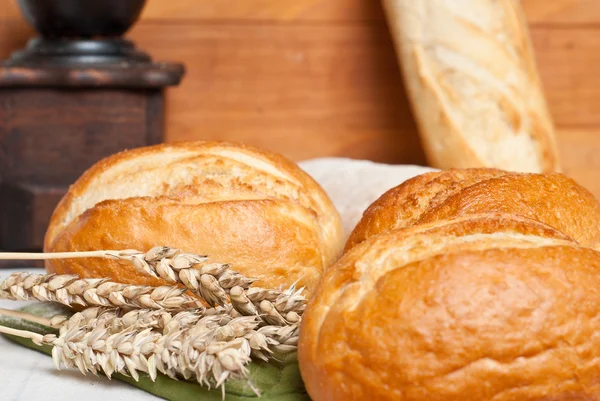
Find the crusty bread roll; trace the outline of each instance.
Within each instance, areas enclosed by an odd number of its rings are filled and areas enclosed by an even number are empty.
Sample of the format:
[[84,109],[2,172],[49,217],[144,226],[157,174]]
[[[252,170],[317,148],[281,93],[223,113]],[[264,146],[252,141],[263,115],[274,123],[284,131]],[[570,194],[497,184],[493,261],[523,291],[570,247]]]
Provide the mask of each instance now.
[[385,193],[367,209],[347,241],[346,249],[350,249],[370,236],[410,226],[452,218],[490,212],[507,213],[540,221],[563,232],[584,246],[600,249],[600,205],[590,192],[569,178],[559,173],[536,174],[511,173],[493,169],[466,169],[427,173],[409,180]]
[[513,228],[507,231],[499,229],[490,234],[473,229],[458,236],[451,233],[440,234],[431,229],[420,233],[413,228],[372,237],[345,254],[339,262],[327,271],[304,314],[299,347],[299,359],[302,376],[311,399],[315,401],[335,400],[456,401],[600,400],[600,319],[598,313],[600,306],[600,254],[571,242],[546,236],[520,233]]
[[597,246],[598,205],[588,192],[559,174],[510,174],[498,170],[474,169],[423,174],[390,191],[371,206],[353,234],[343,257],[324,274],[303,315],[299,347],[300,370],[310,397],[315,401],[337,400],[456,401],[600,400],[600,267],[600,252],[582,245]]
[[384,0],[383,3],[399,58],[413,111],[419,127],[422,143],[431,166],[443,168],[493,167],[522,172],[547,172],[560,170],[554,130],[536,67],[527,25],[518,0],[460,0]]
[[[291,162],[280,156],[246,146],[212,142],[197,142],[154,146],[127,151],[102,160],[92,167],[73,185],[54,211],[45,239],[45,251],[50,252],[114,249],[135,249],[144,251],[158,245],[175,247],[191,253],[208,254],[213,260],[230,263],[233,269],[249,276],[259,278],[257,285],[272,288],[289,285],[298,280],[310,290],[325,269],[337,259],[343,246],[344,236],[340,218],[327,195],[313,179]],[[47,261],[46,268],[49,272],[78,274],[83,277],[108,277],[119,282],[155,285],[164,282],[137,273],[130,263],[100,259],[69,259]]]

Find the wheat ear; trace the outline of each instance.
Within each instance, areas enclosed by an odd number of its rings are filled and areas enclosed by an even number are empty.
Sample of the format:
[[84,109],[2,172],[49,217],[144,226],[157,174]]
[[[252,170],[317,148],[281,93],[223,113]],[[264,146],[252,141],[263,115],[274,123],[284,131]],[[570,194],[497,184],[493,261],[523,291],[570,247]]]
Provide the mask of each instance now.
[[205,263],[209,258],[205,255],[182,253],[180,250],[168,247],[154,247],[145,253],[128,250],[111,256],[116,258],[130,260],[138,271],[154,277],[161,278],[172,283],[180,283],[201,297],[211,306],[222,306],[230,302],[241,315],[248,316],[260,315],[266,324],[282,326],[298,323],[306,305],[306,298],[302,295],[303,288],[298,289],[293,285],[285,291],[265,289],[251,286],[256,279],[247,277],[230,269],[229,264],[217,263]]
[[[303,289],[298,289],[293,285],[285,291],[265,289],[251,286],[256,279],[247,277],[231,269],[228,263],[205,263],[209,260],[208,256],[182,252],[178,249],[158,245],[146,252],[134,250],[110,250],[83,252],[30,254],[22,253],[0,254],[0,258],[43,259],[94,257],[130,261],[137,270],[152,277],[161,278],[170,283],[182,284],[204,300],[211,306],[222,306],[230,303],[241,315],[248,316],[260,315],[265,324],[283,326],[298,323],[306,305],[306,298],[302,295]],[[98,302],[91,305],[103,305]]]
[[33,300],[56,302],[69,306],[77,305],[85,307],[92,306],[107,306],[125,309],[164,309],[171,310],[204,309],[200,301],[184,293],[185,289],[173,286],[165,286],[157,287],[130,285],[111,282],[107,279],[82,279],[74,275],[48,275],[24,273],[15,273],[0,282],[0,299],[23,300]]
[[230,377],[248,378],[247,366],[253,356],[268,360],[274,352],[285,353],[296,351],[299,328],[295,325],[285,327],[265,326],[259,328],[260,320],[255,316],[233,317],[224,313],[205,316],[196,311],[186,311],[175,314],[159,310],[135,310],[124,314],[121,310],[96,307],[75,314],[60,326],[59,335],[43,335],[0,326],[0,332],[29,338],[37,344],[45,344],[53,347],[52,356],[57,367],[76,367],[84,374],[88,372],[95,374],[102,372],[109,377],[116,372],[132,376],[135,380],[139,380],[139,372],[147,373],[154,381],[158,371],[173,378],[195,379],[202,385],[221,387]]

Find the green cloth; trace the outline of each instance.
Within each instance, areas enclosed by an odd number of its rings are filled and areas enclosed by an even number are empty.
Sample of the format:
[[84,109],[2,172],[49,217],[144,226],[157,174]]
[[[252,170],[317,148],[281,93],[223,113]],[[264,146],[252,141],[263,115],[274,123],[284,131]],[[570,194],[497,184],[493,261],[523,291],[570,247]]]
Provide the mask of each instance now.
[[[252,362],[249,366],[250,380],[261,392],[260,400],[295,401],[310,401],[303,384],[300,374],[296,356],[291,354],[282,362]],[[141,375],[138,382],[129,377],[117,373],[113,377],[160,397],[173,401],[205,400],[212,401],[219,401],[223,400],[221,390],[210,390],[194,382],[178,381],[160,374],[153,383],[147,375]],[[226,393],[225,400],[230,401],[239,401],[257,397],[246,381],[234,380],[229,380],[225,386]],[[38,316],[49,318],[58,314],[70,314],[69,310],[55,304],[47,303],[39,303],[22,308],[21,311]],[[0,325],[23,330],[33,331],[41,334],[56,333],[54,329],[19,319],[4,317],[0,317]],[[8,339],[23,346],[51,355],[51,348],[47,346],[38,346],[29,340],[7,335]]]

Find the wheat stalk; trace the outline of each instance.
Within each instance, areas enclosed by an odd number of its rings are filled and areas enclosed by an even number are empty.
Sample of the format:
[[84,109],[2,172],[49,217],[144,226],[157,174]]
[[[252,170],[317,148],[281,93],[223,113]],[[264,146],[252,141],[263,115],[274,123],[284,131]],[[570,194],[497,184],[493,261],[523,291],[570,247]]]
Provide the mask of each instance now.
[[0,316],[4,316],[16,318],[25,320],[42,325],[50,327],[57,328],[61,327],[68,318],[66,316],[58,315],[50,319],[45,318],[30,314],[22,312],[1,308],[0,309]]
[[52,356],[57,367],[76,367],[84,374],[90,372],[94,374],[101,372],[110,377],[116,372],[128,375],[139,381],[139,372],[145,372],[155,381],[158,371],[173,378],[195,379],[202,385],[221,387],[230,377],[248,378],[247,366],[253,356],[266,360],[271,359],[273,352],[286,353],[296,351],[298,338],[298,324],[284,327],[274,326],[260,326],[261,322],[256,316],[242,316],[234,317],[224,309],[212,315],[206,315],[198,311],[184,311],[176,314],[162,310],[136,310],[125,313],[121,310],[94,307],[75,314],[61,325],[58,336],[52,334],[44,335],[0,326],[0,332],[29,338],[39,345],[45,344],[53,347]]
[[50,275],[23,273],[15,273],[0,282],[0,299],[23,300],[34,300],[56,302],[70,307],[76,305],[85,307],[92,306],[107,306],[125,309],[164,309],[171,310],[204,309],[200,301],[184,293],[185,289],[173,286],[163,286],[157,287],[130,285],[111,282],[107,279],[82,279],[74,275]]

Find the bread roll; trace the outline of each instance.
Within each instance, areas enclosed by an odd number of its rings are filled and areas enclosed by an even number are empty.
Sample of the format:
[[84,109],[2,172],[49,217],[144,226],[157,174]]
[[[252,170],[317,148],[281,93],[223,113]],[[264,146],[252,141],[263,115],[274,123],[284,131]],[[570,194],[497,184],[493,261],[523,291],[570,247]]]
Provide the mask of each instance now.
[[351,249],[326,273],[304,313],[299,346],[300,369],[309,394],[314,401],[337,400],[454,401],[600,400],[600,290],[600,253],[583,247],[543,223],[514,220],[505,215],[498,219],[491,216],[440,221],[373,236]]
[[600,205],[591,193],[566,176],[557,173],[545,174],[533,174],[513,173],[492,169],[467,169],[427,173],[409,180],[385,193],[367,209],[347,241],[346,249],[349,249],[373,235],[385,233],[401,228],[448,219],[488,213],[504,213],[536,220],[563,232],[584,246],[600,249]]
[[[289,285],[298,280],[310,290],[325,269],[337,259],[343,246],[344,236],[340,217],[325,193],[314,180],[292,163],[280,156],[246,146],[212,142],[198,142],[155,146],[126,151],[103,160],[92,167],[73,185],[54,211],[45,239],[45,252],[102,250],[106,249],[135,249],[144,251],[158,245],[179,248],[186,252],[208,254],[213,260],[230,263],[233,269],[245,275],[261,279],[256,285],[272,288]],[[128,262],[91,259],[49,260],[45,268],[52,273],[71,273],[86,277],[107,277],[119,282],[154,285],[163,284],[162,280],[141,276]]]
[[440,168],[494,167],[514,171],[541,173],[560,170],[554,130],[536,67],[526,21],[518,0],[383,0],[386,12],[424,149],[431,165]]
[[428,173],[418,176],[387,192],[367,210],[349,240],[345,255],[325,273],[303,315],[299,347],[300,369],[309,394],[314,401],[339,400],[456,401],[600,400],[600,275],[600,253],[588,246],[598,247],[599,205],[590,193],[561,174],[519,174],[490,169],[471,169]]

